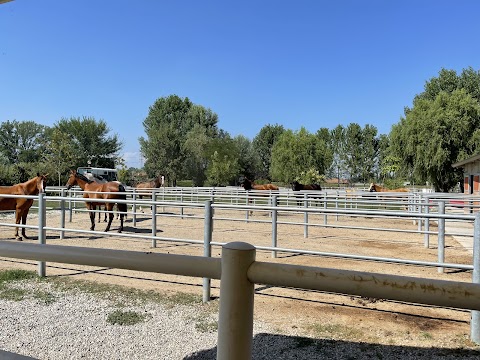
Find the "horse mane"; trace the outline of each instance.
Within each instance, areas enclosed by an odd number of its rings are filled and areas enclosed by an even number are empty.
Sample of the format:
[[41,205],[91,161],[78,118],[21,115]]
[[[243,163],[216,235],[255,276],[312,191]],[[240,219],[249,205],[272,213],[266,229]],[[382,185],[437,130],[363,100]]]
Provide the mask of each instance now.
[[94,182],[95,181],[87,178],[87,177],[80,173],[76,172],[75,173],[75,177],[76,177],[88,183],[89,184]]

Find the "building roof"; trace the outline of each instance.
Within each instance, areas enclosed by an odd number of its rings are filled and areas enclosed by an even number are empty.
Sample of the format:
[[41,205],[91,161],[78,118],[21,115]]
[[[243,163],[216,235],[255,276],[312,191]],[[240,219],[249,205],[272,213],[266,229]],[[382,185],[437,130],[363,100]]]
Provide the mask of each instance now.
[[480,161],[480,155],[476,155],[472,157],[471,157],[453,164],[452,163],[452,167],[456,168],[457,167],[463,167],[464,165],[478,161]]

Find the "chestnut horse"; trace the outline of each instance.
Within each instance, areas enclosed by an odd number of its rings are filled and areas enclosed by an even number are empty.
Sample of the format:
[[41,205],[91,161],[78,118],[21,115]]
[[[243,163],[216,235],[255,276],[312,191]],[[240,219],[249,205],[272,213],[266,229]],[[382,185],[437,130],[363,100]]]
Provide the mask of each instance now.
[[[45,192],[47,174],[41,175],[37,173],[36,177],[27,181],[27,182],[17,184],[10,186],[0,186],[0,194],[23,195],[36,195]],[[29,210],[33,203],[33,199],[19,198],[4,198],[0,197],[0,210],[16,210],[16,224],[19,224],[21,220],[24,226],[25,225]],[[18,226],[15,229],[15,239],[22,242],[22,237],[18,235]],[[22,228],[22,235],[26,240],[28,238],[25,233],[25,228]]]
[[244,189],[248,191],[251,190],[279,190],[278,186],[271,184],[256,184],[252,181],[245,177],[241,184],[241,185]]
[[[126,200],[125,188],[122,184],[116,181],[103,183],[98,183],[92,180],[90,180],[75,170],[71,170],[69,178],[66,185],[68,190],[75,185],[78,185],[84,192],[83,198],[87,199],[91,199],[91,201],[86,201],[86,206],[88,210],[92,210],[89,215],[90,215],[91,225],[90,230],[95,230],[95,212],[97,207],[105,206],[106,211],[109,213],[109,220],[105,232],[109,231],[114,217],[113,210],[115,203],[111,202],[103,202],[100,200],[104,199],[108,200],[115,199]],[[124,216],[127,211],[127,205],[124,203],[117,203],[117,207],[120,214],[120,220],[121,224],[118,232],[123,231]],[[123,193],[121,194],[114,194],[116,193]]]
[[[148,189],[159,188],[163,185],[164,177],[163,175],[158,175],[156,179],[146,182],[138,183],[135,187],[135,189],[140,190],[145,190],[138,193],[140,199],[145,198],[143,197],[151,196],[152,193],[146,191]],[[140,205],[139,209],[143,212],[143,211]]]
[[378,185],[374,183],[371,183],[368,191],[371,192],[409,192],[410,190],[406,188],[389,189]]

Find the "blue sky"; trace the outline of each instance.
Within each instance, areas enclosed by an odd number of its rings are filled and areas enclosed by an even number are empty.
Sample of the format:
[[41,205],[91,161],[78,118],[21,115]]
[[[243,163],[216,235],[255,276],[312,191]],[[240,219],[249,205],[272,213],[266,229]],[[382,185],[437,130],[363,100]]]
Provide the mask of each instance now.
[[422,92],[425,82],[436,76],[442,67],[459,71],[470,66],[480,70],[479,26],[480,0],[444,1],[386,1],[351,0],[323,1],[225,1],[194,0],[174,1],[152,0],[14,0],[0,6],[0,120],[32,121],[50,126],[62,118],[93,116],[97,120],[104,120],[124,144],[123,154],[129,166],[141,167],[138,138],[145,135],[142,123],[155,99],[175,94],[212,110],[219,115],[218,126],[234,136],[242,134],[251,139],[267,124],[282,124],[286,129],[298,130],[302,125],[313,133],[322,127],[332,128],[353,123],[375,125],[381,135],[389,133],[392,125],[399,122],[405,106],[411,106],[414,95]]

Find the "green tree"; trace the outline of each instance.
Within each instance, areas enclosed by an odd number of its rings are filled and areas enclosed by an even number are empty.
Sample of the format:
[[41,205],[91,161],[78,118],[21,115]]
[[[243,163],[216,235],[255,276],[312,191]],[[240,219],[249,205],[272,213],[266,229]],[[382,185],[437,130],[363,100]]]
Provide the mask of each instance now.
[[324,140],[320,139],[316,135],[309,133],[303,126],[297,133],[290,130],[283,132],[273,146],[272,152],[271,175],[273,179],[286,183],[290,183],[298,178],[302,172],[305,173],[313,169],[319,172],[319,174],[324,174],[330,165],[332,160],[332,155]]
[[[196,167],[197,171],[202,165],[198,163],[200,151],[196,152],[195,162],[187,161],[187,157],[193,153],[194,138],[200,139],[202,133],[197,126],[196,130],[193,125],[197,124],[205,129],[204,133],[209,139],[219,135],[217,124],[218,116],[210,110],[194,104],[187,98],[182,99],[176,95],[171,95],[157,99],[149,109],[149,113],[143,123],[146,136],[139,139],[141,152],[145,159],[145,169],[148,174],[163,173],[176,184],[176,180],[183,176],[191,175]],[[204,177],[197,174],[198,179]]]
[[48,131],[48,139],[46,142],[46,150],[43,155],[43,162],[45,165],[47,173],[51,174],[50,178],[58,180],[58,186],[65,184],[68,176],[68,171],[78,163],[77,155],[76,155],[75,150],[71,145],[71,139],[70,135],[61,131],[57,128],[53,128]]
[[433,100],[422,96],[416,98],[413,108],[408,110],[405,117],[392,128],[391,139],[394,153],[401,158],[403,164],[411,169],[415,178],[423,182],[430,181],[437,191],[448,192],[458,181],[462,181],[463,174],[462,170],[452,168],[452,163],[462,160],[474,154],[477,150],[478,140],[480,136],[480,103],[463,89],[456,89],[451,92],[440,91]]
[[224,186],[234,184],[240,169],[238,161],[239,158],[238,153],[238,149],[234,140],[229,137],[227,133],[224,136],[210,140],[207,152],[208,154],[209,164],[207,170],[207,183],[211,186]]
[[239,173],[251,179],[255,179],[256,174],[261,172],[260,158],[258,154],[255,150],[253,144],[249,139],[242,135],[239,135],[233,138],[233,142],[236,148],[236,151],[238,158]]
[[33,163],[39,161],[43,152],[44,136],[47,127],[38,124],[32,121],[26,121],[20,122],[15,120],[3,122],[0,126],[0,153],[7,159],[10,164],[16,164],[20,162],[29,163]]
[[254,149],[258,155],[260,160],[260,168],[256,174],[243,174],[252,178],[270,179],[271,170],[270,172],[272,154],[272,150],[273,146],[280,136],[285,130],[283,126],[278,124],[272,125],[268,124],[263,127],[253,140],[253,145]]
[[122,147],[122,143],[119,140],[117,134],[109,135],[110,130],[105,121],[101,120],[97,121],[92,117],[72,117],[68,119],[64,117],[54,125],[52,134],[59,138],[53,144],[60,147],[60,149],[50,147],[51,152],[58,154],[65,153],[64,141],[65,137],[69,138],[68,151],[69,154],[74,154],[74,158],[70,166],[75,168],[79,166],[86,166],[90,163],[93,167],[99,167],[114,168],[121,160],[118,154]]

